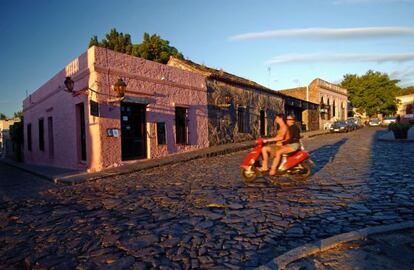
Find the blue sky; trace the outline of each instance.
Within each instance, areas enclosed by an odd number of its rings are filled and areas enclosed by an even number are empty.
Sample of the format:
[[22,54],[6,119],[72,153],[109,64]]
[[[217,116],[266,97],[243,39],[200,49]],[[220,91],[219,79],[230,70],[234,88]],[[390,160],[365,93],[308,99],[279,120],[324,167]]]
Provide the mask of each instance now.
[[299,0],[295,1],[259,0],[175,0],[120,0],[116,1],[102,0],[75,1],[31,0],[0,0],[0,60],[0,111],[9,116],[21,108],[26,92],[33,92],[67,64],[86,50],[90,37],[96,34],[100,40],[113,27],[122,32],[131,34],[134,43],[141,43],[143,32],[158,34],[182,52],[187,59],[216,68],[222,68],[231,73],[250,79],[274,89],[279,89],[305,85],[317,77],[336,83],[340,82],[344,74],[351,73],[362,74],[370,69],[389,73],[393,79],[401,79],[400,86],[414,85],[414,0]]

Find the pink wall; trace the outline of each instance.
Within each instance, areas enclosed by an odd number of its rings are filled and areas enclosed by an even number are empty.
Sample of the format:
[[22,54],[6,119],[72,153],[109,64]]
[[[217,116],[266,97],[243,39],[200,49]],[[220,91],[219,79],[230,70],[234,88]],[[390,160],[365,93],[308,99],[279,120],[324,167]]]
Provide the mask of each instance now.
[[[86,52],[72,62],[69,66],[74,68],[64,68],[42,86],[23,101],[24,123],[24,134],[25,138],[24,153],[25,162],[30,163],[49,165],[66,168],[87,168],[87,164],[78,163],[77,152],[72,149],[77,146],[75,111],[76,104],[82,102],[87,102],[87,96],[82,96],[74,97],[69,93],[65,92],[63,82],[66,76],[72,76],[77,82],[75,90],[87,87],[88,81],[88,58]],[[48,117],[53,117],[53,142],[53,157],[49,155]],[[44,151],[39,151],[39,129],[38,125],[40,117],[44,119]],[[28,151],[27,127],[31,123],[32,137],[32,151]]]
[[[121,76],[127,84],[127,96],[147,98],[150,102],[147,107],[146,115],[147,125],[148,158],[155,158],[171,154],[208,147],[208,125],[206,84],[203,76],[164,65],[97,47],[92,47],[85,53],[75,60],[24,101],[25,133],[25,141],[27,142],[26,123],[32,123],[32,152],[27,151],[27,143],[25,147],[25,160],[29,163],[46,164],[61,167],[83,169],[94,171],[124,163],[121,159],[121,137],[107,137],[107,128],[120,128],[120,102],[109,96],[114,94],[111,87]],[[87,131],[87,160],[84,164],[79,162],[78,152],[76,106],[80,102],[85,102],[85,108]],[[175,145],[175,106],[189,107],[189,145]],[[75,80],[75,90],[84,90],[88,87],[98,92],[86,91],[75,97],[71,94],[63,91],[63,81],[68,74]],[[54,158],[49,158],[47,120],[47,116],[53,116],[54,128]],[[156,136],[156,122],[165,122],[167,131],[167,145],[157,145]],[[39,151],[38,142],[38,120],[42,116],[45,120],[45,151]],[[100,117],[90,116],[88,100],[97,101],[100,105]]]

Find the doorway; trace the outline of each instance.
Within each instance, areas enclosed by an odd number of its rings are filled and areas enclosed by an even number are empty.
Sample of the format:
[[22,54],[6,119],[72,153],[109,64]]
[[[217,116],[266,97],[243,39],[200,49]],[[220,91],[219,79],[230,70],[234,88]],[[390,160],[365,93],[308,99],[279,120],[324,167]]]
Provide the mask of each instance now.
[[85,112],[84,103],[80,103],[76,105],[78,128],[77,126],[77,130],[78,136],[77,134],[78,140],[77,138],[78,144],[78,157],[80,161],[86,161],[87,157],[86,144],[86,129],[85,116]]
[[266,135],[265,133],[266,129],[265,118],[265,112],[264,110],[260,110],[260,136],[262,136],[262,137]]
[[146,105],[144,104],[129,103],[123,102],[121,105],[121,142],[122,160],[131,160],[135,159],[146,158],[146,118],[145,120]]

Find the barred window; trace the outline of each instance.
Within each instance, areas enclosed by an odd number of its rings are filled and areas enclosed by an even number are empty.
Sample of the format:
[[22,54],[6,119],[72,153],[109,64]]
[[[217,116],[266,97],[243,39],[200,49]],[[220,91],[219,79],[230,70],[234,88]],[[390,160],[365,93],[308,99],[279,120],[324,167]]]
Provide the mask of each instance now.
[[160,145],[165,145],[166,143],[166,133],[165,122],[157,122],[157,144]]
[[237,118],[238,124],[238,130],[240,133],[244,133],[246,129],[245,121],[245,117],[246,111],[245,113],[245,108],[241,107],[238,107],[238,120]]

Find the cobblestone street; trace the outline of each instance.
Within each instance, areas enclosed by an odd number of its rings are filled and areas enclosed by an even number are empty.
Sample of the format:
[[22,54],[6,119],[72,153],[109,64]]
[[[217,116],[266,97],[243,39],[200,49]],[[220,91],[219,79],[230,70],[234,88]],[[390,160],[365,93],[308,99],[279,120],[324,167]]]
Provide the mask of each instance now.
[[266,263],[274,257],[300,245],[337,234],[370,226],[395,223],[414,219],[414,143],[376,142],[375,137],[383,133],[384,129],[366,128],[354,132],[313,137],[304,141],[316,165],[312,176],[307,180],[301,182],[285,179],[273,184],[261,178],[255,184],[245,185],[239,177],[239,165],[249,151],[241,152],[162,167],[75,186],[60,186],[45,192],[42,196],[17,200],[6,197],[0,202],[0,268],[21,269],[35,266],[53,269],[185,269],[195,268],[216,269],[250,269]]
[[413,270],[414,260],[414,230],[410,230],[393,232],[371,236],[363,241],[354,241],[339,245],[332,249],[309,257],[297,262],[292,263],[286,267],[286,270],[307,270],[316,269],[320,270],[337,269],[365,269],[386,270],[390,269],[409,270]]

